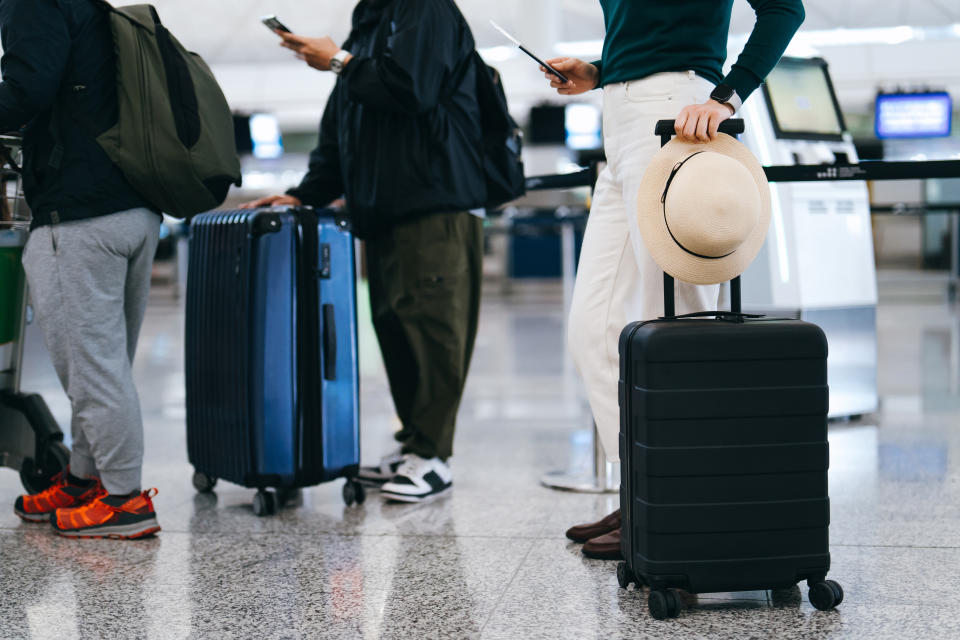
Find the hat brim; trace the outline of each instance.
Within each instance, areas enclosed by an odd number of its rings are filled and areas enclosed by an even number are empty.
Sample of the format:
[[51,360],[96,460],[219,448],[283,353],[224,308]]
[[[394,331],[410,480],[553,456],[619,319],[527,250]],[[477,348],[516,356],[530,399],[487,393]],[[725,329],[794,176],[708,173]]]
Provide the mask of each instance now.
[[[726,134],[718,134],[716,139],[707,143],[687,143],[675,139],[662,147],[648,167],[641,181],[637,203],[637,213],[640,231],[645,245],[653,258],[666,273],[683,282],[700,285],[717,284],[731,280],[745,272],[762,248],[768,233],[771,215],[771,193],[763,167],[746,146]],[[760,217],[755,228],[736,251],[728,256],[716,259],[697,257],[683,250],[672,238],[663,214],[661,200],[666,183],[674,167],[682,160],[699,151],[709,151],[723,154],[736,160],[748,169],[756,182],[761,202]]]

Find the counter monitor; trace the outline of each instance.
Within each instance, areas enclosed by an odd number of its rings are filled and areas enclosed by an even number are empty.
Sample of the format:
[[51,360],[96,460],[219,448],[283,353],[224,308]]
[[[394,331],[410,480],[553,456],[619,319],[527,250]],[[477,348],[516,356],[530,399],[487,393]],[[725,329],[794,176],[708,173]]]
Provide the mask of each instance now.
[[844,121],[829,74],[827,64],[822,58],[791,58],[785,57],[771,73],[762,88],[768,104],[776,136],[781,139],[817,140],[840,141],[845,129]]
[[945,92],[926,92],[922,93],[907,93],[881,94],[876,97],[876,133],[878,138],[916,138],[945,137],[950,135],[952,122],[952,103],[950,95]]

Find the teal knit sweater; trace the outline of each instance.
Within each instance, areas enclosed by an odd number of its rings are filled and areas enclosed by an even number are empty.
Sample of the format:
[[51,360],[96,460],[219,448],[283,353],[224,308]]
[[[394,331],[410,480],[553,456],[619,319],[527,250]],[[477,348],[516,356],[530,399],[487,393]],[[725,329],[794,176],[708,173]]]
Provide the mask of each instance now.
[[602,60],[594,63],[600,70],[600,86],[643,78],[656,73],[691,70],[714,83],[723,82],[733,87],[743,101],[755,90],[777,63],[805,17],[802,0],[748,0],[756,12],[757,20],[754,30],[741,55],[726,78],[721,72],[727,55],[727,43],[733,0],[601,0],[607,30]]

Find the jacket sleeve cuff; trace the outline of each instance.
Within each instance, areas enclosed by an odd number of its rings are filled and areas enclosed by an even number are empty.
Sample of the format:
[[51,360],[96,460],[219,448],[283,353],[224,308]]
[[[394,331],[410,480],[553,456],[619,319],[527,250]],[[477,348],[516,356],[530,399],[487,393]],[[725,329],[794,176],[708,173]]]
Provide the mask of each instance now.
[[590,63],[597,68],[598,72],[598,77],[597,84],[595,88],[598,88],[602,87],[603,81],[603,67],[602,60],[596,60]]
[[351,57],[349,61],[338,76],[342,78],[346,78],[350,76],[352,72],[356,70],[363,58],[351,54]]
[[300,200],[303,205],[309,206],[310,204],[306,195],[299,187],[295,187],[290,189],[286,191],[286,195],[294,197]]
[[745,102],[751,93],[757,89],[760,84],[760,79],[756,78],[753,74],[735,65],[728,75],[721,81],[734,89],[741,102]]

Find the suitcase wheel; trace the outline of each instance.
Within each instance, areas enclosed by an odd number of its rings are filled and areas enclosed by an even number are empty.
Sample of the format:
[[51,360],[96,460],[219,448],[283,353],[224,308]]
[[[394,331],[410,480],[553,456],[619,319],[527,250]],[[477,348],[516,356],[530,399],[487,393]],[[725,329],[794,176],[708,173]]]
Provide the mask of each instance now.
[[844,596],[843,588],[836,581],[830,580],[824,580],[810,585],[808,597],[812,605],[817,609],[821,611],[828,611],[834,609],[842,603]]
[[359,505],[363,504],[366,498],[366,492],[363,485],[355,480],[348,479],[344,485],[342,491],[342,496],[344,501],[347,506],[351,506],[355,504]]
[[619,586],[624,589],[627,589],[631,583],[635,583],[638,589],[642,586],[642,582],[634,575],[625,562],[619,562],[617,566],[617,578]]
[[192,478],[192,483],[197,492],[202,493],[208,493],[212,492],[216,485],[218,480],[217,478],[205,473],[196,470]]
[[678,616],[682,608],[682,602],[679,592],[673,588],[666,590],[657,590],[651,591],[648,600],[648,605],[651,616],[657,620],[663,620],[669,618],[674,618]]
[[273,493],[267,490],[261,489],[255,494],[252,505],[254,514],[259,517],[263,517],[269,515],[273,515],[276,511],[277,506],[275,497]]

